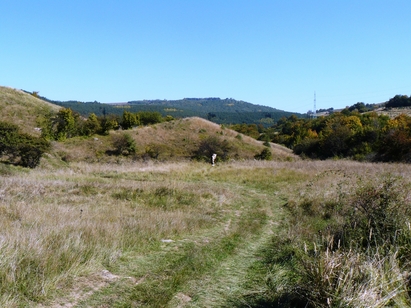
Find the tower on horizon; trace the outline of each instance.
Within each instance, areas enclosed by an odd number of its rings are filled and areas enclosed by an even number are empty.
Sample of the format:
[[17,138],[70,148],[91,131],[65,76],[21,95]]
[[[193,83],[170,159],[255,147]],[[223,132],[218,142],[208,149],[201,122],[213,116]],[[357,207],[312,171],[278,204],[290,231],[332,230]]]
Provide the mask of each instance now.
[[312,116],[314,118],[316,118],[316,92],[314,92],[314,108]]

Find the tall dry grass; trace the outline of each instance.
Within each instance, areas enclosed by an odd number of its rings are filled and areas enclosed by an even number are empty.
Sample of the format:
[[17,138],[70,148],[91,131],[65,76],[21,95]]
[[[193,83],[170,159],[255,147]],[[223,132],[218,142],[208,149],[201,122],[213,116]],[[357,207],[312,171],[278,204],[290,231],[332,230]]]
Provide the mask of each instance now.
[[[1,288],[0,306],[30,305],[30,302],[43,302],[60,288],[70,283],[72,277],[101,269],[114,263],[121,254],[130,249],[144,253],[164,239],[181,236],[212,226],[216,221],[215,214],[217,210],[219,194],[224,195],[224,190],[209,190],[206,185],[198,183],[185,183],[178,180],[180,173],[183,177],[188,165],[177,164],[163,165],[91,165],[80,163],[68,168],[51,171],[38,169],[25,173],[15,172],[0,178],[0,221],[2,228],[0,235],[0,249],[1,253],[0,272]],[[170,172],[174,172],[173,176],[169,177]]]
[[322,162],[295,162],[289,166],[290,170],[301,166],[301,173],[306,173],[309,179],[304,182],[297,183],[290,191],[286,206],[290,219],[284,226],[284,233],[273,241],[277,251],[269,250],[270,254],[266,255],[268,267],[272,269],[272,275],[286,271],[285,279],[278,281],[275,277],[269,278],[272,283],[266,296],[273,301],[280,301],[284,307],[383,307],[389,306],[404,307],[411,305],[409,275],[411,265],[409,261],[411,244],[410,215],[410,166],[403,164],[369,164],[345,161],[326,161]]
[[[282,232],[273,234],[274,239],[261,256],[262,267],[249,270],[250,289],[258,287],[259,298],[263,297],[259,283],[266,283],[264,296],[267,302],[280,301],[287,297],[296,298],[295,290],[301,293],[304,303],[315,301],[308,289],[297,288],[303,280],[312,277],[304,284],[326,293],[318,300],[326,306],[365,306],[371,303],[408,303],[407,269],[405,244],[392,249],[389,255],[382,249],[357,252],[330,240],[325,230],[334,230],[345,221],[334,206],[340,201],[346,202],[356,191],[359,179],[380,179],[382,174],[388,173],[408,179],[411,169],[409,165],[391,164],[370,164],[346,161],[323,161],[266,162],[250,160],[221,164],[215,167],[203,163],[189,162],[155,163],[133,163],[129,162],[100,164],[72,163],[62,168],[40,168],[28,171],[20,168],[1,168],[0,187],[0,250],[1,254],[0,271],[0,307],[45,305],[60,293],[72,289],[78,279],[106,269],[116,268],[129,253],[155,260],[159,264],[148,267],[154,272],[129,300],[133,303],[133,296],[148,296],[153,302],[160,296],[150,286],[161,285],[169,300],[193,277],[200,280],[205,270],[212,271],[218,262],[235,253],[238,246],[244,245],[250,233],[257,237],[265,222],[277,226],[282,215],[275,215],[277,199],[282,199],[287,211],[294,211]],[[162,240],[181,241],[181,245],[165,253],[173,262],[155,257],[156,252],[163,254]],[[171,264],[179,264],[179,270],[169,270]],[[192,242],[185,242],[190,237],[197,238]],[[247,300],[252,304],[252,296],[248,295]]]
[[26,93],[23,91],[7,87],[0,86],[0,121],[10,122],[18,126],[24,132],[33,135],[39,136],[40,132],[34,129],[36,125],[37,116],[45,115],[52,111],[55,112],[61,107],[49,103],[39,99],[30,94]]

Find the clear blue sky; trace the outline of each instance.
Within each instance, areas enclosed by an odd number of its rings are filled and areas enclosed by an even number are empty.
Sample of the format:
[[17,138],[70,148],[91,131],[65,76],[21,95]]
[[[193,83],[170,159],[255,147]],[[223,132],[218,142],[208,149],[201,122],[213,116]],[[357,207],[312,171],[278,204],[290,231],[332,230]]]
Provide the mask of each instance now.
[[411,0],[269,0],[80,0],[0,0],[0,85],[37,92],[48,99],[111,102],[120,102],[142,99],[180,99],[186,97],[209,97],[232,98],[289,111],[305,113],[313,108],[314,96],[316,91],[317,109],[330,107],[339,108],[352,105],[358,102],[371,103],[383,102],[397,94],[411,95]]

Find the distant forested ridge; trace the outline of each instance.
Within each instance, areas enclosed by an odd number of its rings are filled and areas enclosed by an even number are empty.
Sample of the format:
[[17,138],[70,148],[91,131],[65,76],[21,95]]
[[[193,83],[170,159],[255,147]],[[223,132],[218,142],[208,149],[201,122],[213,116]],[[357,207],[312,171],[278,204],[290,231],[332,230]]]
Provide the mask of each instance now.
[[171,116],[174,118],[182,118],[196,116],[206,119],[219,124],[231,124],[242,123],[262,125],[268,127],[276,123],[279,119],[293,115],[300,117],[306,117],[306,115],[297,113],[289,112],[265,106],[255,105],[250,103],[229,98],[224,99],[216,98],[186,98],[179,100],[139,100],[120,103],[103,104],[96,101],[92,102],[66,101],[53,101],[41,96],[41,98],[54,104],[71,109],[86,117],[93,113],[98,116],[102,116],[111,114],[121,116],[124,111],[135,113],[142,111],[158,112],[163,116]]

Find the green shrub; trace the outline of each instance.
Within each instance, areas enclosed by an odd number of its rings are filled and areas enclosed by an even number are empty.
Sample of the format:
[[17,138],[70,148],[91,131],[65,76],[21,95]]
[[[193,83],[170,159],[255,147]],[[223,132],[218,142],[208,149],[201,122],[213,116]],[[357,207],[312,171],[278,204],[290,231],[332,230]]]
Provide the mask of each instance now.
[[157,112],[145,111],[141,111],[137,113],[137,117],[141,125],[150,125],[159,123],[163,122],[163,118],[161,114],[162,113]]
[[349,242],[361,240],[366,247],[386,244],[393,245],[403,231],[406,224],[410,217],[410,210],[409,205],[405,199],[404,191],[408,191],[408,188],[397,178],[388,175],[382,179],[381,183],[367,182],[361,182],[352,197],[348,203],[348,222],[345,228],[346,237]]
[[216,161],[227,161],[230,157],[230,153],[233,152],[234,148],[226,139],[222,140],[216,137],[209,137],[201,142],[197,150],[192,154],[195,159],[206,161],[210,161],[213,154],[217,154],[217,158]]
[[117,135],[113,135],[112,140],[112,144],[114,148],[114,154],[119,155],[127,156],[130,155],[135,154],[136,150],[136,144],[133,138],[128,134],[124,133],[124,134]]
[[269,141],[270,140],[267,140],[263,142],[263,145],[269,148],[271,147],[271,145]]
[[165,146],[158,144],[150,144],[146,146],[145,151],[145,157],[149,157],[153,159],[158,159],[160,154],[164,153],[166,150]]
[[44,139],[35,137],[19,132],[19,128],[13,124],[4,122],[0,122],[0,159],[12,164],[30,168],[34,168],[39,164],[42,154],[50,148],[50,144]]
[[258,160],[271,160],[272,158],[272,154],[270,150],[271,149],[265,148],[261,151],[261,153],[255,155],[254,158]]
[[124,111],[123,114],[121,124],[122,129],[126,130],[130,129],[135,126],[139,124],[138,118],[137,118],[136,114],[126,111]]

